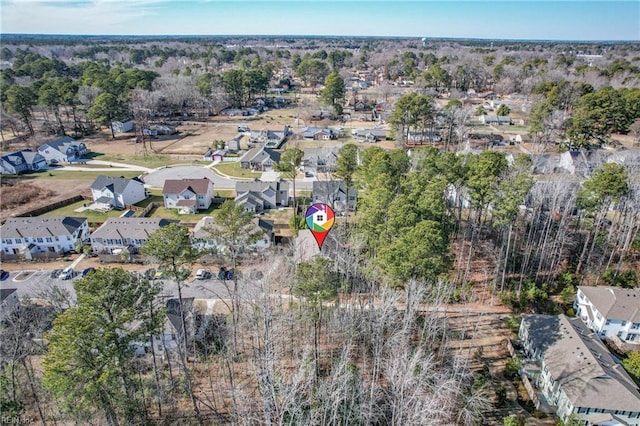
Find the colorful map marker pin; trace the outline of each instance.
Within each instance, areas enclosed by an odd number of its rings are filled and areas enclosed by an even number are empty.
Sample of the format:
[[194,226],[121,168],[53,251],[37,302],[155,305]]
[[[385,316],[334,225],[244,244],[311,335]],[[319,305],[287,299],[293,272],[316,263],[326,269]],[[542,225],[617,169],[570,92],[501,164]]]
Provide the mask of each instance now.
[[333,209],[329,205],[322,203],[317,203],[310,206],[306,211],[306,223],[317,243],[320,250],[328,233],[334,224],[335,216]]

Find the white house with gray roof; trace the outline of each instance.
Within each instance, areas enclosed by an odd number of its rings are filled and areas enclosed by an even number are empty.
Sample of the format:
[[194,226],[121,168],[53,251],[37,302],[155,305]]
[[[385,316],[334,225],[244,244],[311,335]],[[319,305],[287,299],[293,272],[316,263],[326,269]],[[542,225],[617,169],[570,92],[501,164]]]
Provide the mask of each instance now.
[[47,168],[47,163],[44,157],[37,153],[33,152],[28,149],[5,154],[0,157],[0,174],[17,174],[40,170]]
[[77,141],[68,136],[67,136],[45,143],[38,148],[38,153],[44,157],[49,164],[59,162],[72,162],[80,160],[88,154],[89,150],[83,142]]
[[569,318],[564,315],[551,316],[543,315],[523,315],[518,336],[524,348],[527,358],[523,359],[524,372],[533,382],[548,404],[553,406],[557,415],[565,421],[572,413],[580,420],[589,424],[599,424],[604,416],[616,421],[606,425],[640,425],[640,394],[636,385],[623,368],[616,361],[601,341],[577,318]]
[[132,254],[136,254],[139,250],[146,242],[151,234],[160,228],[168,225],[170,221],[158,218],[124,218],[110,218],[101,226],[91,234],[91,245],[94,253],[118,254],[125,250]]
[[616,336],[626,342],[640,345],[640,288],[628,289],[609,286],[588,287],[579,285],[574,303],[577,316],[581,318],[583,322],[601,338],[610,338]]
[[1,253],[6,256],[23,256],[28,260],[50,254],[67,252],[75,249],[77,243],[83,243],[88,237],[90,232],[86,218],[76,217],[64,217],[52,216],[50,217],[18,217],[8,219],[0,228],[1,244]]
[[124,209],[126,205],[133,205],[147,198],[146,190],[142,181],[137,178],[130,179],[122,177],[102,176],[97,177],[91,186],[92,195],[95,203],[103,205],[106,208]]

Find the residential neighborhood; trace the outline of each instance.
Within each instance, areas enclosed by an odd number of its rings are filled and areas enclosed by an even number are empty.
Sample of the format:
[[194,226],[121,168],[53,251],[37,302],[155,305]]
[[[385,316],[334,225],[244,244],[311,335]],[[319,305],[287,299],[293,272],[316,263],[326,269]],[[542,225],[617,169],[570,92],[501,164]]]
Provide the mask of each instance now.
[[[193,8],[183,5],[166,15],[177,2],[70,5],[60,0],[54,13],[50,2],[3,3],[3,22],[29,24],[37,12],[50,7],[50,25],[66,25],[62,34],[87,31],[70,16],[82,16],[98,30],[98,16],[110,17],[114,31],[85,35],[3,33],[0,42],[1,109],[0,196],[0,401],[3,422],[43,424],[192,424],[588,426],[640,426],[640,81],[640,44],[635,40],[549,40],[500,33],[533,13],[514,13],[521,4],[478,5],[473,24],[491,31],[466,38],[416,36],[298,36],[295,25],[332,27],[348,15],[354,32],[392,27],[394,14],[403,14],[403,28],[418,20],[429,28],[424,1],[402,6],[385,2],[298,15],[315,4],[263,2],[222,14],[220,2],[197,2],[202,16],[192,15],[194,35],[114,35],[122,21],[146,29],[151,21],[170,32]],[[222,34],[227,23],[237,29],[270,25],[274,36],[199,35],[198,19],[205,19],[210,32],[212,16]],[[603,13],[587,20],[589,35],[611,25]],[[576,20],[549,2],[535,6],[564,21]],[[467,12],[454,2],[446,5],[459,20]],[[248,19],[264,7],[279,13]],[[572,2],[561,7],[578,12]]]

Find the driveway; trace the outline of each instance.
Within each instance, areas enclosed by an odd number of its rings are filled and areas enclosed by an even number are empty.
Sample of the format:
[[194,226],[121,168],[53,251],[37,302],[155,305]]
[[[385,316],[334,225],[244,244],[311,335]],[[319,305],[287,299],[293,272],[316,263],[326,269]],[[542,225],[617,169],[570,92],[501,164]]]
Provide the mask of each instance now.
[[143,178],[145,183],[149,186],[157,188],[162,188],[166,179],[200,179],[204,177],[208,178],[214,183],[214,190],[219,189],[228,189],[235,190],[236,186],[236,181],[218,175],[209,169],[201,166],[173,166],[152,171]]

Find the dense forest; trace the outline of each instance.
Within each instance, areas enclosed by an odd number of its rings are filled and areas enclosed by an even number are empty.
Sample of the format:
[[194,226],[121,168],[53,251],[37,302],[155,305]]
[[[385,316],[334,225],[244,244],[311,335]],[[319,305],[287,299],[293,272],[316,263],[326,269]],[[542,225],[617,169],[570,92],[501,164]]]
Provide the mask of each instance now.
[[[179,294],[177,305],[162,298],[162,282],[118,268],[103,268],[74,282],[77,300],[56,288],[42,290],[48,306],[24,299],[20,312],[0,327],[2,365],[0,410],[4,415],[35,419],[43,424],[366,424],[383,425],[486,424],[493,413],[504,409],[515,365],[494,369],[480,351],[460,351],[454,342],[475,339],[456,329],[445,307],[501,304],[516,316],[498,320],[510,327],[519,313],[569,313],[577,285],[609,285],[631,288],[640,286],[640,154],[640,47],[636,44],[326,38],[158,38],[32,38],[18,36],[2,38],[0,92],[4,152],[11,149],[14,137],[36,140],[57,135],[87,136],[116,120],[133,119],[141,130],[150,122],[176,117],[205,121],[229,108],[247,108],[283,93],[296,98],[307,89],[338,116],[361,99],[388,105],[388,125],[398,149],[343,144],[333,177],[358,190],[357,212],[335,224],[321,256],[297,262],[295,244],[283,244],[256,260],[241,250],[252,242],[251,217],[228,200],[214,214],[222,229],[210,231],[230,249],[214,258],[234,268],[259,264],[260,270],[233,276],[217,309]],[[467,100],[483,91],[523,99],[522,114],[530,144],[538,155],[568,151],[570,155],[594,159],[584,176],[536,173],[533,156],[488,149],[478,152],[465,149],[481,108]],[[210,255],[194,249],[186,226],[175,223],[154,233],[142,253],[182,290],[195,263]],[[619,135],[632,139],[622,161],[595,161],[598,152],[613,148]],[[442,134],[442,145],[404,149],[412,134]],[[296,151],[289,147],[280,170],[295,183]],[[172,318],[174,348],[157,348],[155,337],[166,334],[166,318]],[[344,86],[359,72],[372,81],[371,89],[347,91]],[[497,115],[513,113],[504,107]]]

